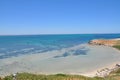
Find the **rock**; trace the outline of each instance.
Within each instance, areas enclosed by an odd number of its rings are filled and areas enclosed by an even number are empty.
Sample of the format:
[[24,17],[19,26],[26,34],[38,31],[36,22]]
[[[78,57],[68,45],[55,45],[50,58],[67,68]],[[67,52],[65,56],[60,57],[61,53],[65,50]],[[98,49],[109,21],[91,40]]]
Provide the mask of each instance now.
[[89,43],[89,44],[98,45],[112,46],[114,46],[117,42],[117,40],[109,40],[99,39],[95,39],[97,40],[91,40]]

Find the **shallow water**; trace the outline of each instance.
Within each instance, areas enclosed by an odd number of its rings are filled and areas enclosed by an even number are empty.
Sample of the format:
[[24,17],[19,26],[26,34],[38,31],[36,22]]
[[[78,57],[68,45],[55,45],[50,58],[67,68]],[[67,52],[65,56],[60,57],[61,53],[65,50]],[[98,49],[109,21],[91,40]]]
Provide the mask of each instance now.
[[[0,59],[9,58],[14,56],[18,56],[27,54],[31,54],[42,53],[54,50],[59,50],[61,49],[70,47],[85,43],[86,43],[93,39],[105,38],[106,39],[116,38],[120,37],[120,34],[72,34],[70,35],[28,35],[24,36],[26,35],[16,36],[0,36]],[[80,49],[76,51],[67,52],[63,55],[60,56],[68,56],[72,54],[75,55],[79,55],[79,53],[84,55],[86,54],[86,50],[82,50]]]
[[[27,72],[47,74],[53,74],[62,73],[73,74],[71,73],[79,74],[88,73],[103,67],[105,68],[107,66],[116,62],[119,62],[120,60],[120,52],[117,50],[110,47],[102,46],[93,46],[85,44],[81,44],[83,45],[78,45],[73,47],[61,49],[62,50],[57,50],[46,52],[45,52],[42,54],[28,54],[17,57],[14,57],[2,59],[0,61],[0,75],[7,75],[19,72]],[[72,52],[67,56],[62,56],[66,53],[64,52],[74,51],[81,48],[87,50],[86,54],[74,55],[73,56],[74,52],[72,54]],[[56,57],[57,56],[59,57]]]
[[6,75],[18,72],[23,72],[42,73],[48,74],[57,73],[76,73],[80,74],[93,71],[102,67],[104,67],[116,62],[119,62],[120,60],[120,52],[117,50],[110,47],[102,46],[92,46],[87,44],[88,41],[92,39],[105,38],[105,39],[118,38],[119,36],[119,34],[99,35],[96,34],[92,35],[88,34],[90,35],[55,35],[35,36],[1,36],[0,39],[0,44],[1,42],[0,49],[0,75]]

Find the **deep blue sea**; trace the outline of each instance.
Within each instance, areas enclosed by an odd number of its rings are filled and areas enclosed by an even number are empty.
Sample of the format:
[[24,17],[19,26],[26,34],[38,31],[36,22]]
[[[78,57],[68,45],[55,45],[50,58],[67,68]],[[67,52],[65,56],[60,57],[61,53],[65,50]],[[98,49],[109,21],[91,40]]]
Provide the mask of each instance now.
[[18,56],[26,54],[38,54],[43,53],[49,51],[55,50],[59,50],[63,48],[66,48],[71,47],[77,45],[86,43],[93,39],[103,39],[101,38],[105,39],[120,38],[120,34],[68,34],[70,35],[66,34],[67,35],[63,34],[65,35],[28,35],[6,36],[0,36],[0,59],[2,59],[12,57]]

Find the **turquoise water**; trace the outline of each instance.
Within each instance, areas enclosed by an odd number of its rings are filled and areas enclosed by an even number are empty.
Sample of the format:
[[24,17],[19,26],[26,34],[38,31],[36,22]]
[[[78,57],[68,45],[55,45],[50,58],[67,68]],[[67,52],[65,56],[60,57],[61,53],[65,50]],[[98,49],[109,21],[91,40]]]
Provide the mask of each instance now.
[[[74,46],[81,44],[87,43],[89,41],[93,39],[99,39],[103,38],[107,39],[116,38],[120,38],[120,34],[70,34],[68,35],[30,35],[8,36],[0,36],[0,59],[9,58],[14,56],[18,56],[26,54],[38,54],[54,50],[59,50],[63,48],[66,48]],[[72,54],[76,56],[79,55],[88,55],[86,54],[87,50],[79,49],[75,50],[77,51],[73,51],[67,52],[60,56],[56,56],[53,58],[66,57]]]

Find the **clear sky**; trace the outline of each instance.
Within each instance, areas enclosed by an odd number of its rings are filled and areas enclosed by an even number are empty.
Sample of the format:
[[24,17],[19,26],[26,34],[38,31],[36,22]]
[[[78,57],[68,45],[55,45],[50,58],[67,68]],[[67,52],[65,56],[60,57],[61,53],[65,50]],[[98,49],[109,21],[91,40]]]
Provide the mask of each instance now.
[[120,33],[120,0],[0,0],[0,35],[6,35],[29,34],[69,34],[88,33]]

